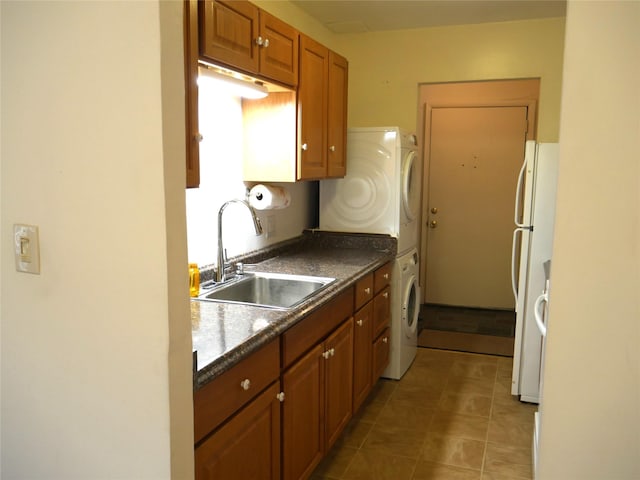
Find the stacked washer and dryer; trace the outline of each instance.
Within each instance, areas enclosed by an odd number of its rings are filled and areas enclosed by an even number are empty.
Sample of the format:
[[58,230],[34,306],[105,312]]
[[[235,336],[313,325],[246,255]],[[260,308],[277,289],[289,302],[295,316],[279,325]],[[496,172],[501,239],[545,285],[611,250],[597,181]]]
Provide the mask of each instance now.
[[391,288],[391,332],[390,363],[382,376],[394,379],[400,379],[412,363],[417,351],[417,327],[420,304],[418,246],[421,173],[415,135],[408,133],[397,127],[349,128],[347,138],[347,175],[341,179],[320,181],[320,229],[330,231],[387,234],[397,238],[398,250],[394,264]]

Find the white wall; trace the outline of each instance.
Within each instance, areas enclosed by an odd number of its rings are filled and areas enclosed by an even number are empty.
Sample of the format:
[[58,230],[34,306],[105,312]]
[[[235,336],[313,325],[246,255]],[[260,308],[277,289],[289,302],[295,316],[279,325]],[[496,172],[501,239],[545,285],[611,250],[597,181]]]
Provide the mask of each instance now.
[[[191,351],[187,295],[175,293],[175,284],[187,290],[184,191],[175,185],[184,185],[183,88],[181,54],[181,3],[168,1],[161,25],[159,2],[1,2],[2,25],[1,282],[2,355],[1,360],[1,474],[3,478],[132,479],[189,478],[193,460],[183,454],[191,448],[189,369]],[[40,226],[41,275],[16,273],[12,253],[12,224],[20,222]],[[161,51],[161,29],[178,40],[171,52]],[[173,430],[178,423],[187,425],[177,439]],[[161,60],[163,71],[178,72],[161,82]],[[173,385],[180,385],[183,395],[172,395]],[[171,118],[177,119],[178,128],[171,128]]]
[[550,313],[542,408],[543,413],[539,479],[548,480],[598,479],[623,480],[640,479],[640,116],[640,2],[594,2],[572,1],[568,4],[560,134],[560,164],[557,213],[551,281]]
[[[199,88],[199,129],[203,137],[200,147],[200,187],[187,190],[188,261],[202,266],[216,264],[218,211],[221,205],[230,199],[245,199],[247,185],[242,181],[243,137],[241,99],[219,91],[210,85],[201,84]],[[291,205],[285,209],[256,211],[265,231],[261,236],[256,236],[250,214],[242,205],[233,204],[228,206],[223,215],[223,244],[230,257],[253,251],[278,242],[299,236],[305,228],[314,227],[313,207],[317,204],[316,188],[309,182],[291,183],[267,183],[285,188],[291,196]],[[267,226],[272,230],[267,232]]]

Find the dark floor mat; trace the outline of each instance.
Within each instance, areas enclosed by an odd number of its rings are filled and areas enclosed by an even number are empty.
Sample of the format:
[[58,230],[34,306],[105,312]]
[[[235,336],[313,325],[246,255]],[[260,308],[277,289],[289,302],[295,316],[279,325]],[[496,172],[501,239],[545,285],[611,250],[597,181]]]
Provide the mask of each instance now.
[[479,309],[474,308],[433,305],[423,305],[420,314],[421,320],[419,326],[424,329],[504,337],[514,337],[515,331],[515,311]]
[[515,312],[511,311],[482,309],[433,305],[422,305],[418,325],[419,332],[418,345],[423,347],[488,354],[506,356],[513,356],[515,325]]

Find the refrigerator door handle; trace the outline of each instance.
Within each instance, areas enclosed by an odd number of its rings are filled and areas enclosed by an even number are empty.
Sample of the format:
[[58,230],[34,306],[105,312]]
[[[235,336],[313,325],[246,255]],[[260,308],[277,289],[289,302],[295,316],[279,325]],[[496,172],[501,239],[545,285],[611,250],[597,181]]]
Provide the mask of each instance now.
[[549,298],[547,293],[545,291],[537,298],[534,307],[534,317],[538,328],[542,336],[545,337],[546,335],[547,328],[543,321],[542,313],[544,306],[542,305],[548,303]]
[[515,203],[514,212],[514,222],[517,227],[525,227],[526,225],[520,221],[519,216],[522,205],[522,190],[524,185],[525,179],[525,174],[528,162],[526,154],[524,160],[520,170],[517,183]]
[[521,227],[514,229],[512,244],[511,269],[511,279],[512,289],[514,296],[515,303],[517,309],[518,297],[518,293],[516,279],[516,268],[517,270],[516,262],[517,240],[518,234],[523,232],[526,229]]

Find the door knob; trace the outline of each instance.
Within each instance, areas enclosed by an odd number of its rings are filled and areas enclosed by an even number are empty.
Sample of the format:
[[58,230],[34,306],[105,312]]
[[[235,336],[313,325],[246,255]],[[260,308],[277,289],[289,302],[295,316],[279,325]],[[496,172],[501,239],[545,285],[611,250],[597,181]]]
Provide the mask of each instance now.
[[429,224],[429,227],[432,228],[437,228],[437,222],[436,220],[432,220]]
[[431,211],[432,214],[437,214],[438,210],[438,208],[436,207],[432,207],[430,211]]

